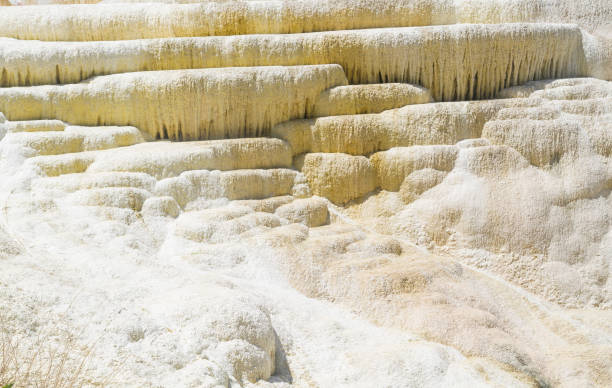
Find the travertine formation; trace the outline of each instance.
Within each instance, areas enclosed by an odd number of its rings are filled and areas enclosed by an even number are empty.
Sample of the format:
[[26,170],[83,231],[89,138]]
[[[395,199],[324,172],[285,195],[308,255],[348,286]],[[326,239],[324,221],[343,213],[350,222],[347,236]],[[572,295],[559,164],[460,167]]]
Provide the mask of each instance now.
[[211,387],[454,387],[516,386],[605,387],[612,385],[612,6],[609,0],[404,0],[110,1],[97,4],[29,5],[30,1],[0,1],[0,386]]

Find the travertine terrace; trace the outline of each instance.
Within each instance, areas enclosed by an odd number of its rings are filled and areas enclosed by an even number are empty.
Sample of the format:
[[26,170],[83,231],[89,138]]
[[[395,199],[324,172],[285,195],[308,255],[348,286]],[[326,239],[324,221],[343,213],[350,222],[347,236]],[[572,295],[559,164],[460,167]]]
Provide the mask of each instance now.
[[89,3],[0,0],[0,386],[29,387],[358,387],[612,387],[612,0],[429,0],[85,1]]

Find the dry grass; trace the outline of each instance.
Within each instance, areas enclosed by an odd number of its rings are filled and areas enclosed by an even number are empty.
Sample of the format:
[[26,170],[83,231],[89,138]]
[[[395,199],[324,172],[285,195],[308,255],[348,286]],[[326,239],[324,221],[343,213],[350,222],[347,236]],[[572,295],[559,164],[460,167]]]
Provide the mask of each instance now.
[[79,346],[72,331],[66,328],[55,327],[51,330],[44,330],[40,333],[35,335],[27,335],[23,333],[18,333],[7,324],[5,320],[0,319],[0,388],[69,388],[91,386],[107,386],[104,382],[94,381],[88,376],[90,371],[89,362],[91,361],[95,344],[88,346]]

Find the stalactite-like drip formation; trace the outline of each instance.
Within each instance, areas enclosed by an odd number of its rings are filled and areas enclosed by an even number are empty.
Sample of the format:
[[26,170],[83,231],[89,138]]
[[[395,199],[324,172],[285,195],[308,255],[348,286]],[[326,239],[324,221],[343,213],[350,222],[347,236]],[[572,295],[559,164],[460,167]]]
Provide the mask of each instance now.
[[265,135],[274,124],[296,118],[302,118],[312,111],[315,99],[323,91],[333,86],[346,85],[346,79],[342,70],[338,65],[274,67],[190,70],[130,73],[98,77],[86,83],[58,86],[43,86],[24,88],[0,88],[0,111],[10,112],[10,120],[35,120],[49,118],[56,118],[78,125],[133,125],[159,139],[183,140],[251,137]]
[[[507,24],[503,25],[462,25],[379,30],[340,31],[297,35],[247,36],[97,43],[71,43],[65,44],[32,42],[23,44],[14,41],[2,46],[2,85],[10,86],[77,82],[94,75],[131,71],[240,66],[255,66],[315,64],[341,64],[351,84],[399,82],[421,85],[430,90],[435,100],[440,101],[491,98],[501,89],[533,80],[585,75],[586,67],[580,30],[576,26],[562,25]],[[37,53],[41,50],[49,54],[41,58]]]

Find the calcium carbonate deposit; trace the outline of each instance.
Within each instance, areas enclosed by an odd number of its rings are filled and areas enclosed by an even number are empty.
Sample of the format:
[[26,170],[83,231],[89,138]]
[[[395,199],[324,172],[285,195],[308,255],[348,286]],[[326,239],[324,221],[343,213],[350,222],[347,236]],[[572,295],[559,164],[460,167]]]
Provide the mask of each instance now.
[[0,387],[359,388],[442,387],[611,387],[612,379],[612,0],[162,0],[60,1],[0,0]]

